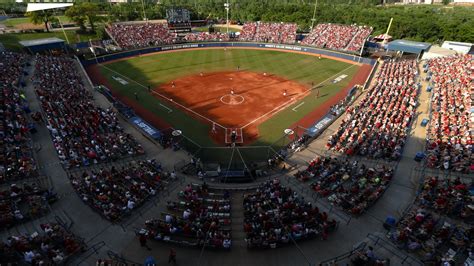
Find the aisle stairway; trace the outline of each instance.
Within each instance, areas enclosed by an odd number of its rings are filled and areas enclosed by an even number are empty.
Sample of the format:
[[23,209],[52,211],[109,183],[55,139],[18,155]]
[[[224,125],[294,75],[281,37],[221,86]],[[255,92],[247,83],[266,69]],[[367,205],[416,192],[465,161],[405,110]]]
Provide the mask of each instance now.
[[231,211],[232,223],[232,241],[233,241],[232,245],[234,249],[238,247],[239,248],[246,248],[245,235],[243,229],[244,219],[243,196],[244,193],[240,192],[236,192],[231,194],[231,207],[232,213]]

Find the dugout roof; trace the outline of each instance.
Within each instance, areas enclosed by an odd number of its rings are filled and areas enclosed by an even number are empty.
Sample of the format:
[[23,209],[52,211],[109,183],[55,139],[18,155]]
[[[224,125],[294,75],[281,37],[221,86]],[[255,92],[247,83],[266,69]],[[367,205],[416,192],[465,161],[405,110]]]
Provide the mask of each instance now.
[[413,41],[405,40],[395,40],[393,41],[388,43],[387,48],[387,50],[392,51],[398,51],[406,53],[419,54],[429,49],[431,45],[432,44],[426,43]]

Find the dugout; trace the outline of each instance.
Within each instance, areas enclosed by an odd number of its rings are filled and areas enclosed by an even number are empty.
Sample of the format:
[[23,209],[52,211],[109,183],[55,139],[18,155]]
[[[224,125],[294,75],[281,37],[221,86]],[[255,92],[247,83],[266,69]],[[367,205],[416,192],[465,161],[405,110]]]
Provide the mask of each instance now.
[[65,41],[62,39],[54,37],[50,38],[47,38],[31,40],[19,41],[19,44],[23,46],[26,50],[32,54],[41,53],[48,51],[68,52],[67,51],[67,47],[66,49]]
[[393,41],[388,43],[387,46],[387,50],[389,51],[393,51],[398,52],[404,54],[404,53],[413,54],[418,55],[416,56],[421,57],[423,53],[431,47],[431,44],[422,42],[411,41],[407,40],[395,40]]

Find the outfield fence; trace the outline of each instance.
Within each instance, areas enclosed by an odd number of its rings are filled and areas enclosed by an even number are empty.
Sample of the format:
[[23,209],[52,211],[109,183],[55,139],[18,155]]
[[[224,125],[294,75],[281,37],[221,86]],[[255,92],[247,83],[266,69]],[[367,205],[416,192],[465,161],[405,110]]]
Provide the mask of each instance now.
[[232,48],[248,48],[271,49],[275,49],[290,52],[302,52],[317,55],[333,57],[339,59],[351,61],[355,63],[359,63],[373,65],[375,64],[376,60],[330,50],[296,45],[263,43],[243,42],[211,42],[207,43],[190,43],[169,45],[145,48],[125,51],[87,59],[81,61],[84,66],[98,64],[114,60],[137,56],[152,53],[176,50],[183,50],[201,48],[217,48],[221,47],[223,48],[227,47]]

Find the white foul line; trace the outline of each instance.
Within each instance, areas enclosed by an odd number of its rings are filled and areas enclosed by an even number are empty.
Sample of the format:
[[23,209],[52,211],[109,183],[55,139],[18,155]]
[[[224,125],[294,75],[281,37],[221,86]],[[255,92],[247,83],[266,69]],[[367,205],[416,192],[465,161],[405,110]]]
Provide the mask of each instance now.
[[291,109],[295,112],[297,112],[297,110],[296,109],[303,105],[305,102],[302,102],[293,108]]
[[[194,111],[176,102],[172,99],[165,96],[155,91],[151,91],[151,93],[155,94],[184,109],[204,119],[205,120],[215,124],[223,128],[227,128],[218,123]],[[144,88],[148,89],[149,88],[136,81],[102,64],[99,64],[103,67],[117,74],[122,76],[131,81]]]
[[173,112],[171,111],[173,110],[164,105],[160,103],[158,104],[169,111],[167,112],[169,113]]

